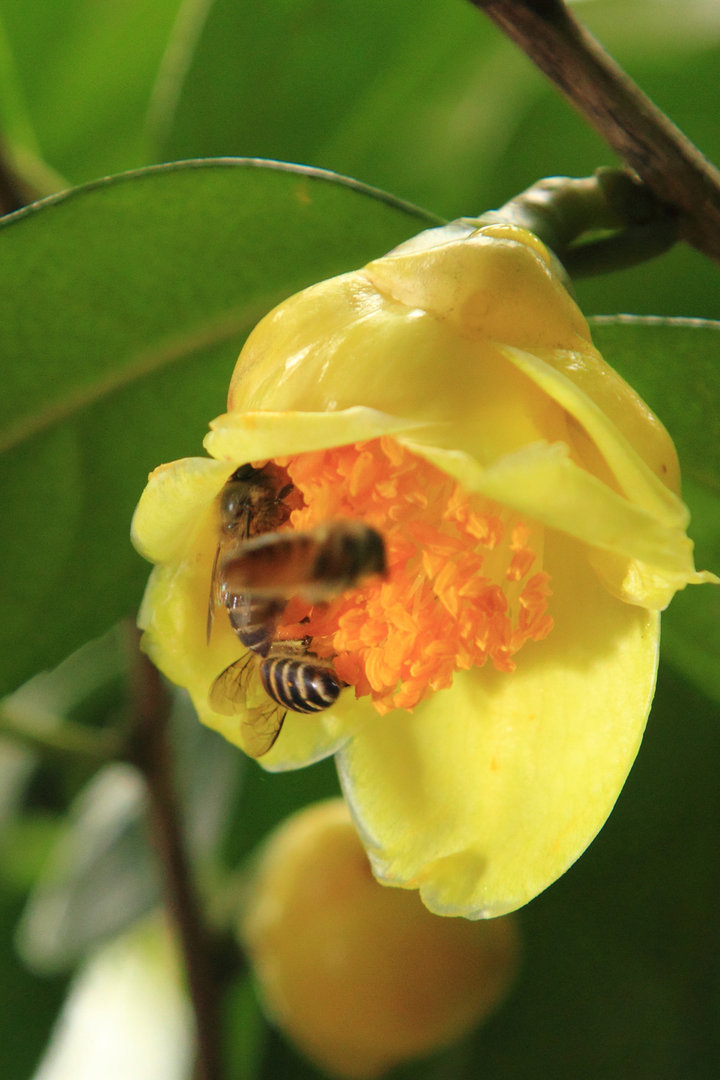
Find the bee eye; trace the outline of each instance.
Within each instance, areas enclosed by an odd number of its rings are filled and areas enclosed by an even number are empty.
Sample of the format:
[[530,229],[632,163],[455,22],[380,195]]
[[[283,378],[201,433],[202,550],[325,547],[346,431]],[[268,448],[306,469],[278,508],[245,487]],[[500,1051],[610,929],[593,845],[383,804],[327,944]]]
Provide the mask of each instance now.
[[247,484],[232,478],[225,486],[220,496],[220,513],[223,524],[227,526],[234,524],[240,516],[247,501],[248,493]]

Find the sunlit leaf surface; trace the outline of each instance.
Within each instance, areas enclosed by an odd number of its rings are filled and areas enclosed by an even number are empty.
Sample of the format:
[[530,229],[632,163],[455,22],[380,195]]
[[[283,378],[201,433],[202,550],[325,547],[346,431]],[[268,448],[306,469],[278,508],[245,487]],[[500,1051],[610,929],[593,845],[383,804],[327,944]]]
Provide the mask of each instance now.
[[276,302],[306,284],[356,266],[422,228],[428,219],[412,208],[330,175],[231,160],[150,170],[80,189],[6,220],[0,231],[0,334],[7,365],[0,411],[4,511],[0,528],[0,551],[4,565],[2,607],[12,615],[0,628],[3,690],[57,659],[137,607],[147,568],[129,547],[129,519],[150,470],[161,461],[198,453],[209,419],[223,411],[229,376],[246,333]]

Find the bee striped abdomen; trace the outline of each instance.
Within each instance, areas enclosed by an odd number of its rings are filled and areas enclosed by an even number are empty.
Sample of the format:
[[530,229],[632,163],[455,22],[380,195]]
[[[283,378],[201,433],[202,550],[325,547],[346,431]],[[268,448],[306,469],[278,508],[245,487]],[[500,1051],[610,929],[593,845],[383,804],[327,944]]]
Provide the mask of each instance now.
[[308,713],[318,712],[329,708],[338,698],[341,687],[340,681],[332,668],[301,659],[280,656],[263,659],[259,666],[259,673],[264,688],[269,697],[285,708],[295,712]]

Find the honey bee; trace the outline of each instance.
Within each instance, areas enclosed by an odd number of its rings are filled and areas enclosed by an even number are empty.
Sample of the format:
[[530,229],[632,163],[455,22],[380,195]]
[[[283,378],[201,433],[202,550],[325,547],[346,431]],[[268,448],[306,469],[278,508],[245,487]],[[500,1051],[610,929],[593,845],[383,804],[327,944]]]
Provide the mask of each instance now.
[[285,482],[279,470],[271,465],[258,469],[248,464],[238,468],[223,487],[219,498],[220,533],[211,575],[211,586],[207,617],[206,638],[210,641],[216,606],[227,605],[231,623],[243,644],[261,654],[269,647],[275,625],[282,609],[274,613],[274,605],[266,602],[229,603],[225,593],[221,570],[222,559],[227,552],[237,551],[248,539],[260,534],[271,532],[287,522],[292,508],[286,501],[293,490],[293,485]]
[[[282,727],[287,710],[309,714],[327,709],[336,701],[343,686],[330,662],[311,654],[309,637],[293,641],[276,641],[277,626],[290,598],[299,595],[312,604],[328,600],[373,574],[385,574],[385,550],[382,536],[369,525],[353,520],[339,520],[320,525],[308,532],[275,531],[290,518],[292,484],[283,483],[278,469],[270,464],[261,470],[245,464],[232,475],[220,494],[220,536],[212,571],[207,627],[209,641],[216,607],[224,606],[237,637],[250,653],[229,665],[215,680],[209,693],[213,710],[229,716],[243,711],[248,753],[258,758],[272,747]],[[257,706],[248,700],[254,676],[258,676],[264,695]]]

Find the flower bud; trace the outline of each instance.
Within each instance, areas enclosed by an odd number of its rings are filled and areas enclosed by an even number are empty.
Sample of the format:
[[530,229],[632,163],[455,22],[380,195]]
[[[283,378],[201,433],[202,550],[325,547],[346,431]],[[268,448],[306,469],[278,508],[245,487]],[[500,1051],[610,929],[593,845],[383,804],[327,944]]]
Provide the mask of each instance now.
[[241,936],[253,963],[267,1013],[301,1051],[331,1075],[352,1078],[376,1077],[397,1063],[430,1053],[456,1040],[484,1018],[503,999],[516,968],[518,948],[517,927],[511,916],[478,923],[430,914],[414,892],[384,887],[376,882],[344,801],[334,798],[299,811],[270,837],[261,855],[241,927]]

